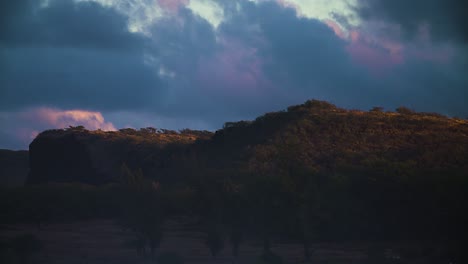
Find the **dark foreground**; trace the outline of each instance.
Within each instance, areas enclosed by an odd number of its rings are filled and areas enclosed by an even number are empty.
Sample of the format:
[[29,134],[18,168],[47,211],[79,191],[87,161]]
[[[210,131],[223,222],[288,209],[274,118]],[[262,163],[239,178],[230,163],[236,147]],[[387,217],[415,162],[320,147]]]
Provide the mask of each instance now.
[[[74,264],[90,264],[107,263],[111,264],[142,263],[153,263],[150,258],[137,254],[135,249],[125,243],[132,238],[133,234],[129,231],[124,230],[112,220],[98,220],[82,221],[71,223],[49,224],[38,228],[32,225],[24,224],[2,226],[0,239],[6,239],[27,233],[35,236],[42,243],[42,249],[33,255],[27,263]],[[158,253],[174,253],[182,257],[185,263],[193,264],[210,263],[234,263],[229,244],[214,259],[210,254],[209,248],[204,243],[205,237],[203,233],[185,227],[174,221],[169,221],[165,226],[165,236]],[[381,244],[385,251],[385,256],[381,263],[449,263],[443,260],[440,254],[443,246],[420,242],[399,242]],[[312,263],[348,264],[357,263],[374,263],[369,258],[369,243],[321,243],[312,245],[313,250]],[[304,263],[302,246],[298,244],[280,242],[273,245],[272,251],[283,258],[284,263]],[[261,242],[253,240],[248,240],[240,247],[240,254],[235,263],[262,263],[258,259],[262,249]],[[0,263],[18,263],[11,252],[3,252]]]

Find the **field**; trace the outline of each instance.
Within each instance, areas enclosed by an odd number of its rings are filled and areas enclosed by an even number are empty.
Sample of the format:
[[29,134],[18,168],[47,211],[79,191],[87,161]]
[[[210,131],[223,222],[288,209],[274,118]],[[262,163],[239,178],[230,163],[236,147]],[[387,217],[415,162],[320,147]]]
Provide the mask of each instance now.
[[[3,226],[0,238],[4,239],[26,233],[35,235],[43,243],[43,249],[32,258],[32,263],[69,264],[101,264],[154,263],[148,258],[137,254],[135,250],[127,243],[132,237],[132,233],[127,230],[122,230],[113,220],[103,219],[99,220],[82,221],[71,223],[49,224],[38,228],[32,225],[9,225]],[[230,246],[227,242],[224,250],[213,259],[208,248],[204,243],[204,234],[185,227],[173,220],[165,224],[165,236],[158,252],[173,252],[183,257],[184,263],[191,264],[217,263],[222,264],[231,264],[235,260],[231,255]],[[368,246],[361,243],[344,243],[340,244],[332,243],[313,244],[313,263],[336,264],[369,263],[367,259],[367,250]],[[273,252],[281,256],[286,263],[304,263],[302,246],[298,244],[284,243],[275,243],[272,248]],[[241,245],[240,254],[235,263],[255,263],[262,249],[260,241],[248,240]],[[411,260],[401,257],[387,248],[386,253],[387,257],[386,263],[428,263],[423,258],[419,258],[413,251]],[[398,247],[415,248],[408,243],[403,246],[400,242]]]
[[[84,221],[72,223],[49,224],[39,228],[32,225],[10,225],[2,227],[1,238],[12,237],[19,234],[28,233],[35,235],[43,244],[43,249],[33,257],[33,263],[68,264],[82,264],[113,263],[117,264],[136,263],[149,263],[145,258],[136,254],[136,250],[125,244],[132,236],[131,232],[123,230],[111,220],[100,220]],[[212,263],[227,264],[233,261],[228,243],[219,256],[215,258],[211,257],[208,247],[204,244],[204,237],[202,233],[185,228],[173,221],[165,225],[165,236],[158,252],[175,252],[184,258],[185,263],[193,264]],[[364,246],[360,246],[328,244],[313,245],[314,251],[314,263],[363,263],[366,257]],[[282,244],[276,243],[272,248],[273,252],[281,256],[288,263],[302,263],[302,246],[298,244]],[[240,256],[235,263],[254,263],[261,251],[261,243],[251,240],[241,245]]]

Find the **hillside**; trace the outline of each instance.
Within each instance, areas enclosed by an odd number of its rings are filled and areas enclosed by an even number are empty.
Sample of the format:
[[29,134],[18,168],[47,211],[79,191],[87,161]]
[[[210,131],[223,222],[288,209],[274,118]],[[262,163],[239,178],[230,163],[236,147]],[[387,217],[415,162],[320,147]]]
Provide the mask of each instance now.
[[263,158],[276,160],[276,166],[291,159],[318,170],[326,169],[331,170],[343,166],[382,166],[386,163],[410,167],[425,168],[443,168],[454,167],[468,169],[468,120],[451,118],[434,113],[418,113],[402,107],[395,112],[384,112],[379,108],[375,108],[370,111],[344,110],[326,102],[312,100],[301,105],[289,107],[286,111],[269,113],[258,118],[252,122],[228,123],[224,129],[216,132],[211,144],[234,149],[245,148],[249,149],[250,158],[256,160]]
[[402,107],[395,112],[385,112],[378,107],[369,111],[346,110],[322,101],[311,100],[301,105],[293,106],[284,111],[268,113],[252,121],[229,122],[215,133],[187,130],[179,132],[165,130],[161,131],[150,128],[138,130],[126,129],[115,132],[89,131],[80,128],[46,131],[40,134],[30,145],[31,175],[29,182],[66,181],[82,181],[88,183],[104,183],[116,178],[123,163],[134,169],[141,168],[146,176],[166,180],[198,174],[200,170],[249,171],[253,169],[271,173],[290,170],[293,166],[315,171],[334,171],[353,168],[373,168],[385,172],[393,171],[407,175],[418,169],[431,170],[457,169],[468,172],[468,120],[452,118],[433,113],[418,113]]

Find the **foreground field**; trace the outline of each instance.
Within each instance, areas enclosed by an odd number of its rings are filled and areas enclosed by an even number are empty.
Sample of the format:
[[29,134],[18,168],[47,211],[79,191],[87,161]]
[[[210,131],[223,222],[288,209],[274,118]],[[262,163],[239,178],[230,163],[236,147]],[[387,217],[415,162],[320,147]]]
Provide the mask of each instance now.
[[[32,257],[32,263],[69,264],[88,264],[109,263],[116,264],[139,263],[152,263],[148,259],[136,254],[136,250],[130,247],[126,241],[132,238],[131,232],[123,230],[111,220],[101,220],[84,221],[72,223],[49,224],[40,228],[30,225],[15,225],[3,226],[0,234],[0,238],[4,239],[26,233],[35,235],[43,243],[43,249]],[[212,257],[208,248],[204,242],[204,234],[185,227],[178,223],[171,221],[165,225],[165,236],[158,253],[173,252],[183,257],[184,263],[193,264],[211,263],[226,264],[234,261],[228,244],[216,259]],[[313,257],[313,263],[331,263],[335,264],[368,263],[367,250],[368,246],[361,244],[330,244],[322,243],[313,245],[314,252]],[[298,244],[282,243],[276,243],[272,248],[274,252],[282,257],[286,263],[303,263],[303,255],[302,246]],[[241,246],[240,256],[235,263],[256,263],[261,250],[261,245],[258,241],[248,240]],[[413,250],[411,258],[400,257],[397,253],[392,252],[387,244],[387,259],[384,263],[427,263],[428,259],[424,260]],[[408,245],[404,246],[400,244],[399,248],[412,248]],[[431,258],[434,263],[439,263],[435,259]]]

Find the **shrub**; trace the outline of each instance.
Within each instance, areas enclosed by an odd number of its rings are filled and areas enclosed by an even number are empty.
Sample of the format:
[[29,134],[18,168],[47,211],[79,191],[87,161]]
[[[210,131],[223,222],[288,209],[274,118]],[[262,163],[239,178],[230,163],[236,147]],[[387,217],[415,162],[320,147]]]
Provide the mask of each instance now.
[[404,115],[410,115],[415,113],[414,111],[406,107],[400,106],[402,107],[398,107],[396,110],[396,112]]
[[375,112],[382,113],[384,109],[383,107],[377,106],[375,107],[374,107],[369,111],[371,112]]

